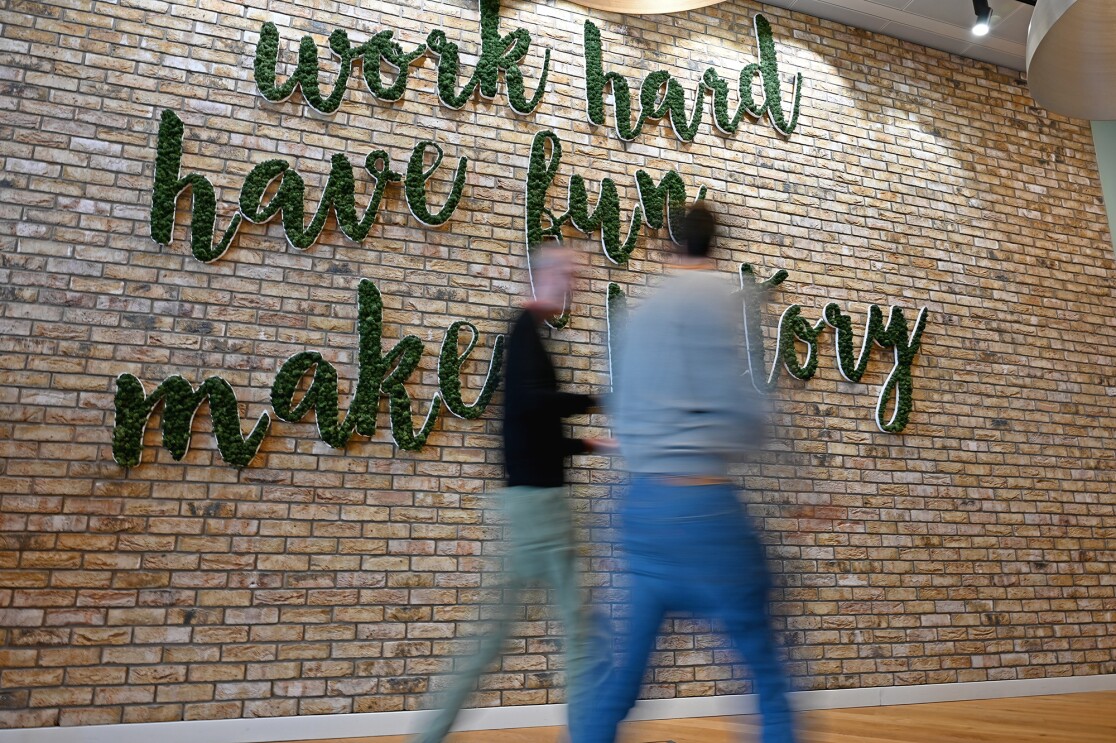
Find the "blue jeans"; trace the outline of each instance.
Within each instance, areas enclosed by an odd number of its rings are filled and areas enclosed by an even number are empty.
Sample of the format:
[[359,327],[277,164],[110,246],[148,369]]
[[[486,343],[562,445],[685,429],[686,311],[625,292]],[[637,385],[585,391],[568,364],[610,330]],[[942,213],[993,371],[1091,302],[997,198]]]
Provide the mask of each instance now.
[[762,743],[793,743],[792,715],[787,698],[788,684],[769,625],[768,608],[769,576],[763,550],[731,485],[680,486],[666,484],[661,478],[635,477],[621,509],[621,540],[627,558],[631,592],[630,623],[619,660],[603,686],[597,689],[588,719],[581,722],[574,743],[613,743],[620,723],[636,701],[644,671],[666,611],[693,612],[720,620],[751,671],[763,724]]

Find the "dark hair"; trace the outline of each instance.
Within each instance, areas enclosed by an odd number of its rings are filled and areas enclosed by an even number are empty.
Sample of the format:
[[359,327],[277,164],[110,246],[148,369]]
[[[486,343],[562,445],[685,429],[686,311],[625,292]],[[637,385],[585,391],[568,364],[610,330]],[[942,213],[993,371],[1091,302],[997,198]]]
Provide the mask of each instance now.
[[711,210],[701,203],[697,203],[690,208],[685,217],[684,224],[684,253],[691,257],[707,257],[711,249],[717,225],[717,221]]

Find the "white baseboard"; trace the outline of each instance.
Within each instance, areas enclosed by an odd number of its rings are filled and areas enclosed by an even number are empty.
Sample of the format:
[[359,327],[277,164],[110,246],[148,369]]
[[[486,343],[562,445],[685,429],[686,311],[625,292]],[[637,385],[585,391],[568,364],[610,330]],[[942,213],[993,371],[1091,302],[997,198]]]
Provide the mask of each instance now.
[[[286,741],[412,734],[419,730],[431,712],[405,711],[373,713],[125,724],[61,728],[26,728],[0,731],[0,743],[214,743],[274,743]],[[1116,690],[1116,674],[1003,681],[793,692],[793,705],[800,710],[898,705]],[[628,720],[674,719],[755,713],[755,695],[641,700]],[[454,730],[487,730],[565,725],[565,705],[556,704],[464,710]]]

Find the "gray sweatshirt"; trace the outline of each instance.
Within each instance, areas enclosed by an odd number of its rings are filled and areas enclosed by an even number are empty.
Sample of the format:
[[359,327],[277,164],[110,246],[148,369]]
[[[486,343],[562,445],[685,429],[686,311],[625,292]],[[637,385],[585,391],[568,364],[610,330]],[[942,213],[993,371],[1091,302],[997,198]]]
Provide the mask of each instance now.
[[725,276],[711,271],[688,270],[670,274],[658,289],[630,313],[620,332],[618,359],[614,359],[613,428],[630,471],[635,473],[698,476],[723,476],[729,463],[759,444],[764,417],[765,404],[746,375],[743,359],[742,302]]

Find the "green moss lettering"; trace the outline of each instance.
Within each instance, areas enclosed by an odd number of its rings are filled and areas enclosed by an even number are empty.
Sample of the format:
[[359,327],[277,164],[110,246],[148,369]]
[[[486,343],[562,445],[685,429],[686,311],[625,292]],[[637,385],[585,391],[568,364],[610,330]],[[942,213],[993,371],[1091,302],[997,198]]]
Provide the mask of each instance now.
[[[621,140],[630,141],[638,137],[647,121],[668,118],[677,139],[686,142],[693,142],[702,121],[706,92],[712,92],[713,119],[718,129],[727,134],[735,133],[744,114],[759,119],[766,111],[772,124],[780,133],[789,136],[798,124],[802,89],[801,73],[795,75],[792,94],[793,102],[790,117],[785,113],[776,51],[771,26],[764,16],[757,14],[753,22],[761,61],[745,65],[738,78],[738,104],[735,114],[729,115],[729,85],[712,67],[706,69],[696,87],[691,110],[687,115],[685,90],[667,71],[652,71],[640,86],[638,115],[633,118],[631,89],[626,78],[615,71],[604,72],[600,29],[591,21],[585,20],[583,34],[587,117],[595,125],[605,125],[605,90],[611,89],[614,101],[615,129]],[[753,81],[757,75],[761,78],[765,95],[764,103],[757,105],[752,92]]]
[[[825,320],[820,320],[815,324],[811,324],[801,316],[801,308],[797,305],[791,305],[784,312],[780,320],[777,345],[779,358],[790,375],[800,380],[810,380],[816,372],[819,360],[818,349],[818,339]],[[799,339],[807,345],[807,354],[805,362],[800,363],[796,343]],[[769,383],[774,383],[774,378],[769,378]]]
[[[781,133],[787,136],[793,133],[798,123],[802,90],[802,73],[796,73],[792,90],[793,103],[790,118],[786,116],[783,106],[782,85],[779,75],[777,57],[771,25],[764,16],[757,14],[754,18],[755,33],[760,50],[760,68],[765,96],[763,107],[758,111],[761,116],[765,109],[773,126]],[[751,81],[749,77],[748,86],[750,92]]]
[[[302,176],[285,161],[276,159],[263,161],[250,171],[241,189],[238,211],[220,241],[213,243],[216,202],[213,186],[199,173],[179,177],[182,152],[183,123],[172,111],[163,111],[160,128],[154,194],[151,212],[152,237],[162,245],[168,245],[172,239],[177,198],[186,188],[193,191],[193,215],[191,227],[192,252],[199,261],[212,262],[229,250],[241,222],[266,223],[280,214],[287,241],[296,249],[307,250],[318,241],[332,211],[342,234],[356,242],[364,241],[378,217],[387,187],[404,179],[391,169],[387,153],[382,150],[373,150],[365,158],[364,169],[373,178],[374,186],[363,215],[357,213],[355,180],[352,164],[340,153],[332,155],[329,175],[316,209],[307,224],[305,210],[306,186]],[[426,225],[439,225],[447,221],[456,209],[465,187],[467,158],[460,157],[447,201],[438,212],[432,213],[427,206],[426,183],[441,164],[444,152],[433,142],[419,142],[414,149],[408,165],[405,193],[411,212]],[[431,148],[435,151],[434,163],[424,169],[425,152]],[[263,203],[268,191],[277,182],[274,193]]]
[[[621,239],[620,203],[616,186],[613,180],[604,177],[596,206],[591,211],[584,178],[579,175],[571,176],[567,200],[568,210],[558,215],[546,205],[548,192],[557,175],[562,155],[562,142],[552,131],[539,131],[533,139],[526,186],[526,240],[529,252],[547,238],[560,239],[562,225],[568,222],[588,235],[600,229],[603,251],[611,261],[620,264],[626,262],[635,248],[645,215],[647,224],[654,228],[668,227],[673,240],[680,241],[681,219],[687,207],[686,185],[678,174],[669,171],[657,186],[650,175],[641,170],[635,175],[642,205],[634,207],[625,238]],[[697,199],[705,198],[706,189],[701,186]]]
[[[892,433],[901,432],[908,423],[913,407],[913,383],[911,367],[921,345],[921,337],[926,325],[927,313],[925,308],[920,310],[915,321],[915,327],[909,331],[902,309],[891,307],[888,322],[883,332],[876,338],[879,345],[893,349],[895,360],[894,366],[881,390],[876,410],[876,423],[881,430]],[[885,411],[890,403],[893,411],[889,418]]]
[[880,337],[883,326],[882,313],[879,307],[873,304],[869,308],[866,329],[863,335],[859,354],[854,358],[852,349],[853,345],[853,329],[851,317],[843,313],[837,304],[831,303],[824,308],[823,315],[825,322],[835,330],[835,347],[839,370],[844,378],[851,382],[859,382],[867,367],[873,342]]
[[[834,303],[827,304],[820,319],[813,324],[801,315],[801,306],[793,305],[785,309],[778,324],[775,357],[768,368],[763,336],[763,308],[770,292],[783,283],[789,275],[782,268],[765,280],[759,281],[751,264],[742,264],[740,270],[746,355],[753,386],[761,392],[770,392],[776,388],[780,367],[797,380],[808,380],[815,376],[819,363],[820,338],[826,326],[833,328],[837,367],[844,378],[851,382],[860,382],[866,370],[873,345],[892,350],[896,361],[880,392],[874,418],[881,431],[899,434],[909,422],[914,396],[911,368],[921,346],[921,338],[927,323],[927,309],[920,310],[911,329],[901,308],[891,307],[886,324],[879,306],[870,304],[859,354],[853,357],[853,320]],[[617,321],[609,315],[610,350]],[[800,360],[798,342],[806,345],[806,358]],[[613,302],[613,288],[609,287],[609,303]]]
[[625,237],[621,239],[620,202],[615,182],[609,178],[603,178],[601,185],[601,192],[595,208],[590,212],[588,205],[588,195],[584,179],[579,175],[573,175],[570,180],[569,195],[569,212],[571,224],[581,231],[588,234],[600,229],[602,249],[609,260],[617,264],[626,263],[635,248],[643,222],[643,212],[639,205],[634,207]]
[[166,247],[172,240],[178,196],[188,188],[192,193],[191,252],[197,260],[208,263],[218,259],[228,250],[242,221],[241,215],[237,214],[232,218],[221,239],[214,245],[213,241],[216,216],[216,198],[212,184],[202,175],[194,173],[180,177],[184,125],[180,118],[170,110],[164,110],[161,117],[158,135],[156,162],[150,221],[152,240]]
[[163,402],[163,444],[177,462],[187,454],[192,434],[192,421],[201,405],[208,399],[219,452],[226,462],[237,467],[247,466],[255,456],[270,426],[270,416],[264,412],[247,438],[243,437],[237,399],[229,383],[218,377],[209,377],[196,391],[186,379],[178,375],[169,377],[149,395],[145,393],[142,383],[130,373],[118,376],[115,398],[115,422],[113,436],[113,458],[123,467],[133,467],[140,463],[144,433],[150,417],[159,403]]
[[[466,321],[454,321],[447,330],[441,348],[438,373],[440,394],[447,408],[456,416],[467,419],[477,419],[485,410],[500,381],[500,371],[504,350],[504,336],[497,336],[494,346],[487,376],[475,402],[470,405],[465,403],[462,396],[460,375],[463,365],[475,347],[479,336],[476,326]],[[461,328],[466,328],[471,334],[464,350],[459,353],[459,337]]]
[[[335,448],[344,448],[352,434],[355,421],[351,414],[339,421],[338,379],[336,369],[316,351],[306,351],[295,355],[283,364],[274,381],[271,393],[271,402],[276,415],[282,420],[296,422],[301,420],[311,408],[314,412],[320,440]],[[292,407],[293,398],[299,381],[310,369],[314,370],[313,379],[299,404]]]
[[[405,385],[420,363],[425,346],[417,336],[406,336],[385,354],[383,347],[383,303],[381,294],[372,281],[362,280],[358,287],[358,379],[349,412],[341,418],[337,369],[317,351],[304,351],[288,359],[278,371],[271,390],[271,401],[275,414],[284,421],[299,422],[313,409],[320,439],[334,448],[344,448],[354,432],[367,437],[376,433],[380,397],[388,397],[393,438],[400,448],[410,450],[422,448],[434,428],[444,400],[453,413],[469,420],[484,414],[498,385],[504,345],[502,335],[495,340],[487,377],[473,405],[462,400],[460,375],[480,336],[473,323],[457,320],[447,329],[440,356],[439,387],[417,432],[413,426],[412,399]],[[200,405],[209,400],[219,452],[226,462],[245,467],[255,456],[270,427],[270,416],[264,412],[248,437],[243,437],[235,393],[225,379],[208,377],[197,390],[180,376],[169,377],[148,396],[138,378],[126,373],[118,378],[115,399],[116,416],[113,437],[113,459],[127,467],[139,465],[147,421],[160,402],[164,403],[163,442],[176,461],[185,457],[191,437],[191,422]],[[313,378],[297,404],[295,398],[301,380],[311,372]],[[465,349],[459,352],[460,329],[467,328],[471,334]]]
[[[363,44],[352,46],[344,29],[333,30],[328,41],[330,50],[338,58],[339,70],[330,95],[323,98],[319,84],[319,59],[316,45],[312,37],[306,35],[301,39],[296,70],[283,85],[276,85],[276,72],[280,34],[273,23],[267,22],[262,25],[254,62],[254,75],[257,88],[264,98],[273,102],[284,101],[300,88],[305,102],[316,110],[325,113],[334,113],[342,102],[353,63],[362,59],[363,75],[369,90],[380,100],[394,101],[402,97],[407,85],[410,66],[426,52],[426,45],[421,45],[409,52],[404,52],[401,46],[393,40],[393,31],[382,31]],[[395,83],[385,87],[381,77],[381,62],[386,62],[398,71]]]
[[[666,226],[673,242],[681,244],[685,238],[681,231],[686,211],[688,207],[685,183],[677,173],[672,171],[665,174],[657,186],[652,177],[642,170],[636,172],[636,180],[646,222],[652,228],[659,229]],[[697,200],[703,200],[707,194],[703,185],[698,191]]]
[[[433,226],[441,225],[447,221],[456,209],[464,190],[467,164],[467,157],[460,157],[450,192],[443,207],[436,213],[430,213],[427,204],[426,183],[438,168],[443,160],[443,150],[437,143],[424,141],[419,143],[414,149],[408,165],[405,182],[406,199],[411,213],[422,223]],[[423,168],[426,148],[433,148],[435,152],[434,160],[429,168]]]
[[538,105],[544,93],[549,71],[550,52],[546,49],[539,82],[531,98],[526,97],[525,86],[519,63],[528,52],[532,39],[526,29],[519,28],[502,37],[499,28],[500,0],[480,0],[481,50],[473,73],[459,91],[455,89],[459,75],[459,47],[448,40],[443,30],[432,31],[427,38],[427,48],[438,57],[437,87],[440,99],[446,105],[455,109],[463,107],[478,89],[483,98],[493,100],[496,96],[502,71],[506,85],[509,103],[514,111],[521,114],[531,113]]
[[625,141],[630,141],[636,138],[642,130],[645,118],[641,113],[633,125],[632,119],[630,87],[625,77],[615,72],[605,73],[603,69],[601,37],[598,27],[588,19],[584,23],[583,47],[584,51],[587,114],[590,122],[597,125],[605,125],[604,100],[604,92],[606,88],[611,88],[614,100],[615,126],[618,136]]
[[745,114],[757,120],[762,114],[763,106],[755,102],[752,90],[753,79],[760,74],[760,64],[750,63],[741,70],[737,86],[739,99],[735,113],[729,116],[729,84],[712,68],[707,68],[703,79],[707,88],[713,92],[713,102],[714,122],[718,129],[725,134],[731,134],[736,132]]

